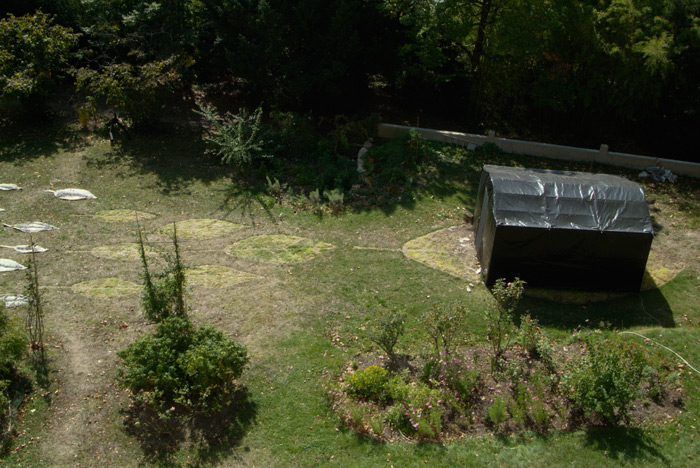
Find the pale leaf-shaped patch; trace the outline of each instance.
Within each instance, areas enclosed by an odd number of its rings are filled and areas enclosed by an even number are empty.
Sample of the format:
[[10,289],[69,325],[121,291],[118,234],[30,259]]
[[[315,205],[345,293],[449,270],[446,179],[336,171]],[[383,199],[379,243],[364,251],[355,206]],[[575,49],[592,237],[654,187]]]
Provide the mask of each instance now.
[[53,194],[57,198],[64,200],[72,201],[90,199],[96,199],[96,196],[90,192],[86,190],[77,188],[68,188],[54,191],[52,190],[46,190]]
[[18,230],[22,232],[31,233],[59,229],[56,227],[42,222],[38,222],[33,222],[25,223],[14,225],[3,224],[4,226],[12,228]]
[[19,270],[23,270],[27,268],[19,263],[13,260],[9,259],[0,259],[0,272],[5,272]]

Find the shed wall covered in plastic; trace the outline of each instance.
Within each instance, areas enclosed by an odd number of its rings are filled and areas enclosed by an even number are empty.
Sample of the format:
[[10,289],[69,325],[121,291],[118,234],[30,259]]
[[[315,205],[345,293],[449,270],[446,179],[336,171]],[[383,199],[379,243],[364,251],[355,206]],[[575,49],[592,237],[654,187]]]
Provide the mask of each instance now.
[[496,279],[520,277],[532,286],[562,287],[582,289],[639,290],[643,277],[653,237],[653,229],[644,193],[639,185],[624,178],[611,175],[527,169],[486,165],[483,169],[473,221],[476,251],[480,260],[486,284],[491,285]]

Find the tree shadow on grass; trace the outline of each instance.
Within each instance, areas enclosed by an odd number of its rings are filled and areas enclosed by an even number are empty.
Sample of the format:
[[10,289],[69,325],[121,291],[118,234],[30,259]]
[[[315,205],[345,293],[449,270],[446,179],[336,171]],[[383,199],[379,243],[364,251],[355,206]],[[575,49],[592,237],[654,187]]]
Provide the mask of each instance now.
[[220,410],[210,415],[194,414],[186,414],[182,406],[175,405],[170,417],[163,419],[151,405],[135,404],[122,411],[125,417],[124,424],[126,432],[135,437],[139,442],[144,453],[144,462],[161,466],[177,466],[178,452],[185,451],[192,456],[198,464],[215,464],[232,455],[251,426],[255,423],[257,412],[257,404],[251,400],[246,387],[238,387],[232,396],[230,402]]
[[[205,148],[201,130],[171,128],[161,126],[151,128],[148,132],[134,133],[119,138],[104,156],[94,157],[86,162],[89,167],[99,168],[120,165],[126,166],[136,174],[151,174],[157,176],[157,184],[163,194],[168,194],[185,191],[193,181],[201,181],[207,184],[222,178],[226,172],[216,165],[213,160],[205,155]],[[126,178],[130,174],[121,174]]]
[[605,455],[615,460],[625,459],[626,460],[645,460],[654,459],[659,461],[665,465],[669,465],[669,460],[658,450],[657,446],[653,440],[645,434],[644,430],[639,428],[623,427],[590,427],[585,430],[585,445],[605,453]]
[[45,156],[49,156],[59,151],[80,143],[80,134],[70,131],[62,122],[46,117],[37,121],[21,120],[5,122],[0,121],[0,161],[19,163]]

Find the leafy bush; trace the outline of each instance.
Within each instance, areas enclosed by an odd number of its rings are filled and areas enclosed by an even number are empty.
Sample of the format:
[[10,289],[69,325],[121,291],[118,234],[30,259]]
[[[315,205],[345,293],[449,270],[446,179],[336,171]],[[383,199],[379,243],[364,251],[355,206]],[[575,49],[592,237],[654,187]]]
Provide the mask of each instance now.
[[144,243],[141,231],[138,232],[139,250],[143,268],[144,289],[142,295],[142,302],[145,318],[158,323],[171,316],[186,316],[185,295],[185,285],[186,279],[179,251],[179,247],[175,225],[173,223],[173,238],[174,254],[167,256],[168,266],[162,271],[154,275],[150,273],[144,247]]
[[539,343],[541,338],[541,330],[536,319],[533,318],[528,314],[521,317],[520,330],[521,344],[532,358],[538,356]]
[[640,394],[640,384],[646,364],[643,352],[638,345],[625,343],[618,338],[602,339],[599,334],[591,333],[581,338],[586,347],[586,353],[579,359],[571,362],[567,373],[561,381],[575,409],[599,414],[607,424],[616,424],[621,421],[628,422],[629,418],[628,412],[632,403]]
[[267,189],[268,193],[273,196],[278,203],[282,203],[282,198],[284,194],[285,185],[280,183],[280,182],[277,178],[271,179],[266,175]]
[[322,201],[321,196],[318,189],[314,189],[316,190],[311,191],[308,196],[309,200],[312,205],[313,209],[317,214],[321,213],[323,208],[322,205]]
[[467,311],[463,307],[449,308],[441,307],[437,305],[424,313],[422,317],[422,322],[428,335],[431,339],[434,348],[436,359],[448,359],[457,344],[466,337],[466,332],[465,325],[467,322],[466,317]]
[[373,365],[364,369],[356,371],[348,376],[346,380],[348,386],[347,390],[349,394],[358,398],[380,402],[386,401],[391,396],[387,390],[390,378],[389,370],[375,365]]
[[492,348],[495,360],[498,362],[508,344],[510,337],[510,333],[513,328],[513,314],[521,298],[524,291],[525,282],[516,277],[512,282],[507,282],[503,279],[498,279],[494,284],[492,288],[492,293],[497,303],[496,309],[490,308],[486,310],[487,328],[487,335]]
[[176,57],[172,57],[162,60],[156,60],[139,65],[122,62],[108,65],[98,70],[87,68],[82,68],[76,71],[76,88],[87,95],[88,101],[92,102],[97,99],[103,99],[118,112],[131,120],[132,125],[137,127],[151,124],[160,113],[166,99],[180,83],[181,75],[177,68]]
[[71,29],[58,25],[51,25],[53,19],[47,14],[38,11],[31,15],[16,17],[11,14],[0,20],[0,97],[15,98],[27,104],[39,104],[48,94],[66,68],[71,56],[71,51],[77,44],[79,35],[73,33]]
[[504,423],[508,415],[507,410],[507,406],[504,400],[500,398],[496,398],[492,405],[488,408],[488,419],[490,423],[494,425],[497,429]]
[[195,328],[187,317],[169,317],[160,322],[154,334],[142,337],[118,353],[123,365],[118,374],[118,381],[121,386],[129,389],[138,401],[153,406],[164,416],[169,415],[175,403],[188,409],[209,414],[219,409],[228,402],[235,387],[235,380],[240,377],[249,359],[245,348],[211,327]]
[[375,315],[370,322],[368,337],[371,341],[378,345],[387,355],[392,361],[395,357],[394,350],[396,345],[404,332],[405,318],[405,314],[394,310],[390,310],[381,302],[379,303],[384,306],[378,311],[372,311]]
[[20,362],[27,352],[27,340],[22,332],[21,326],[14,317],[12,318],[6,313],[4,303],[0,302],[0,450],[5,444],[7,435],[11,427],[11,422],[12,416],[10,408],[11,396],[9,393],[9,389],[12,379],[15,375]]
[[259,107],[251,113],[241,107],[237,115],[229,113],[222,117],[216,111],[213,107],[198,104],[199,109],[198,113],[204,117],[212,127],[204,139],[209,143],[211,152],[219,157],[222,164],[235,166],[240,170],[249,170],[254,163],[264,159],[273,157],[277,149],[274,144],[274,137],[262,122],[263,109]]
[[344,194],[341,190],[334,189],[330,191],[324,191],[324,195],[328,200],[330,208],[333,214],[338,214],[343,211],[344,207]]

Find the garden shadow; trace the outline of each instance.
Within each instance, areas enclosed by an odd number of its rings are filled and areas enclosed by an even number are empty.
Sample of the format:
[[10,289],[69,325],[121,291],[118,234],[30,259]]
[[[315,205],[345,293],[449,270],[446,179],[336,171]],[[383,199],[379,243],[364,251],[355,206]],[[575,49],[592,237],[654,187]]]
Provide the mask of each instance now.
[[[238,388],[232,396],[230,402],[218,411],[209,415],[194,414],[181,417],[175,416],[162,418],[153,407],[137,403],[122,411],[125,417],[124,424],[126,432],[133,436],[139,441],[147,463],[158,464],[172,467],[173,457],[178,450],[190,448],[199,464],[214,464],[231,456],[239,446],[245,434],[255,422],[257,413],[257,404],[252,400],[246,388]],[[184,408],[175,405],[172,414],[184,413]]]
[[672,328],[676,325],[671,307],[660,289],[655,288],[650,290],[637,293],[622,294],[616,297],[606,300],[577,303],[556,301],[528,295],[524,295],[516,312],[518,317],[527,313],[538,321],[540,325],[565,330],[575,329],[580,326],[584,327],[623,328],[638,326],[647,326]]
[[23,119],[6,122],[0,122],[0,161],[19,163],[45,156],[49,156],[80,143],[81,135],[71,131],[61,122],[49,117],[39,119],[27,120]]
[[103,167],[124,165],[136,174],[153,175],[157,177],[157,184],[163,194],[186,191],[189,185],[194,181],[200,181],[208,184],[225,176],[227,171],[216,165],[214,160],[205,155],[206,150],[200,129],[174,127],[165,125],[159,125],[140,132],[120,136],[105,155],[91,158],[87,162],[88,166],[99,169]]
[[585,445],[600,451],[604,452],[606,456],[616,460],[624,459],[627,460],[642,460],[655,459],[668,466],[669,461],[658,449],[653,440],[645,434],[643,430],[639,428],[623,427],[590,427],[585,430]]

